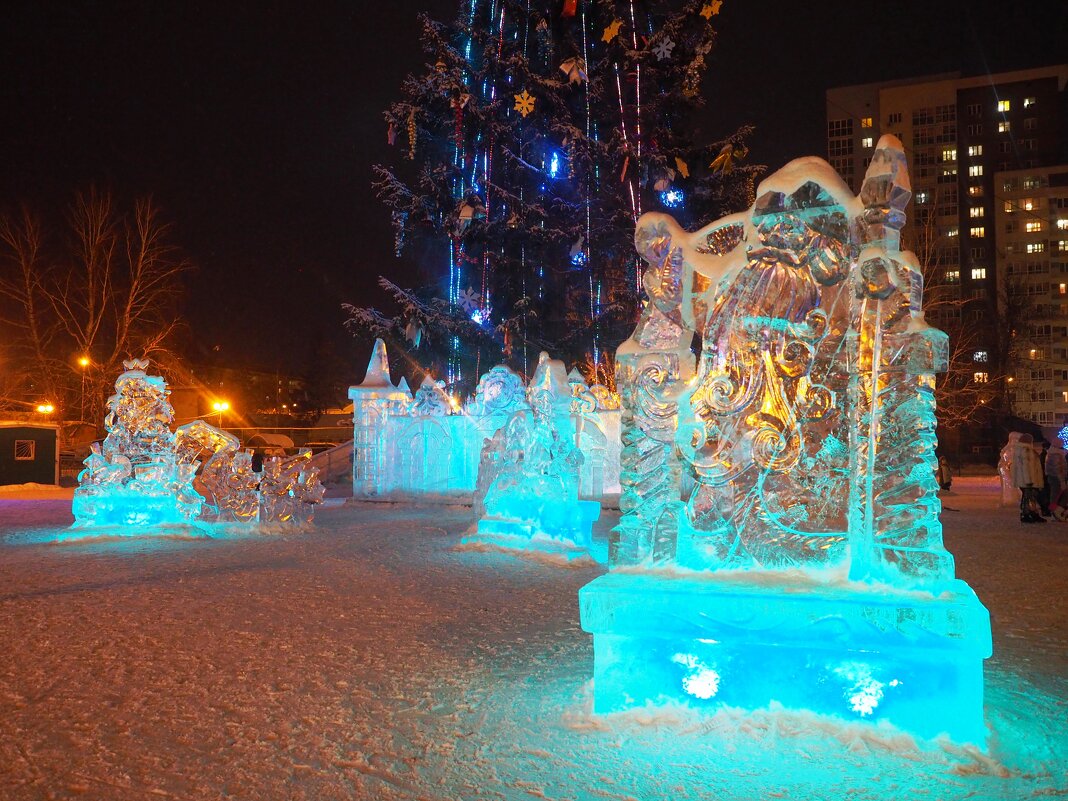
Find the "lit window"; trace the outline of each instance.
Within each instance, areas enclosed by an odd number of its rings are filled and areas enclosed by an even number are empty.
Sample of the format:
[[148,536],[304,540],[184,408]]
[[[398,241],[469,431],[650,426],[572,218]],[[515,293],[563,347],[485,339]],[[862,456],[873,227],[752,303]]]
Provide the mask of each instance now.
[[958,226],[950,226],[946,231],[946,236],[951,238],[953,237],[957,237],[959,233]]
[[984,363],[988,361],[988,352],[984,350],[979,350],[974,352],[973,359],[975,362]]
[[1009,100],[999,100],[997,103],[997,111],[1002,113],[1010,111],[1011,105]]
[[1041,221],[1035,220],[1030,220],[1025,223],[1025,231],[1029,233],[1039,232],[1042,230],[1042,226]]
[[983,187],[980,185],[976,185],[968,187],[968,192],[969,196],[974,197],[981,197],[983,194]]
[[865,117],[861,119],[861,128],[873,128],[873,117]]
[[971,269],[971,277],[973,280],[986,279],[986,267],[977,267]]
[[1068,218],[1058,218],[1056,222],[1056,226],[1058,230],[1068,230]]
[[1011,121],[1003,120],[998,122],[998,133],[1007,133],[1011,131]]
[[1020,200],[1020,207],[1025,210],[1030,211],[1034,209],[1035,205],[1035,201],[1031,198]]
[[1061,240],[1057,242],[1057,248],[1058,252],[1068,252],[1068,240]]
[[[928,203],[930,199],[930,193],[926,190],[918,190],[916,194],[916,203],[919,205],[923,205]],[[1068,220],[1064,221],[1068,223]]]
[[972,157],[979,156],[983,155],[983,145],[972,145],[968,147],[968,155]]
[[1068,294],[1068,284],[1060,283],[1059,286],[1059,294],[1064,295]]
[[1033,107],[1036,103],[1036,97],[1026,97],[1023,102],[1024,108],[1028,108]]
[[873,137],[863,137],[862,140],[862,147],[869,148],[873,147]]
[[1028,243],[1026,246],[1026,252],[1030,254],[1041,253],[1045,251],[1045,243]]
[[969,207],[969,216],[972,218],[979,218],[984,216],[984,208],[981,206]]
[[981,238],[985,237],[985,229],[982,225],[977,227],[970,227],[970,235],[974,238]]
[[946,270],[945,273],[945,279],[946,283],[959,283],[960,279],[960,274],[959,270]]
[[941,155],[943,161],[948,162],[952,162],[957,160],[957,154],[955,148],[943,148]]
[[983,175],[983,165],[970,165],[968,169],[968,173],[970,177],[979,177]]
[[989,379],[989,376],[987,372],[975,372],[973,375],[974,383],[988,383]]

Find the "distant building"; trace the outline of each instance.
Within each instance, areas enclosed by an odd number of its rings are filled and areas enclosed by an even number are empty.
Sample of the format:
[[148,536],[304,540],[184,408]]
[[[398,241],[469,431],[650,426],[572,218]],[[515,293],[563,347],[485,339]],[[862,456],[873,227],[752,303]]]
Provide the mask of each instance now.
[[[1068,281],[1068,213],[1064,203],[1068,165],[1068,64],[965,78],[955,73],[836,88],[826,92],[828,161],[858,193],[868,162],[881,134],[892,133],[902,141],[908,154],[914,197],[903,239],[927,264],[927,281],[957,303],[944,303],[932,316],[932,323],[964,329],[974,364],[973,379],[994,406],[1006,399],[1017,414],[1049,427],[1068,423],[1068,297],[1060,299],[1061,281]],[[1000,434],[991,428],[984,445],[981,434],[969,443],[977,452],[988,449]],[[1013,320],[1022,314],[1027,322]]]

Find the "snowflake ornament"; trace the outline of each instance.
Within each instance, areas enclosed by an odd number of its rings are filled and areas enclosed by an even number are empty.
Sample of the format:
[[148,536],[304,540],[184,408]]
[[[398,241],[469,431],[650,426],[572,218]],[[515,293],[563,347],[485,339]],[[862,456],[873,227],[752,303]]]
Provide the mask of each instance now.
[[474,311],[478,310],[480,301],[480,294],[469,287],[468,289],[460,292],[458,296],[458,302],[462,309],[469,314],[473,313]]
[[524,89],[523,93],[514,95],[515,101],[515,110],[519,112],[524,118],[534,110],[535,102],[535,97],[531,95]]
[[658,60],[664,60],[670,57],[675,44],[671,38],[665,37],[654,46],[653,51]]

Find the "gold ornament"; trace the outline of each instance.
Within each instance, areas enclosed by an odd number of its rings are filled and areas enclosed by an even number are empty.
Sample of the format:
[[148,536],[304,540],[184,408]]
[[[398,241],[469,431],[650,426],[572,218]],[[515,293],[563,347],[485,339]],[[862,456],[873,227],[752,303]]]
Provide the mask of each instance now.
[[687,163],[682,159],[678,157],[675,157],[675,162],[677,167],[678,173],[682,175],[683,178],[689,178],[689,171]]
[[522,93],[514,95],[515,101],[515,110],[519,112],[524,118],[534,110],[535,102],[535,97],[531,95],[524,89]]
[[604,29],[602,41],[609,43],[618,35],[623,23],[620,19],[616,19]]
[[414,160],[417,136],[417,129],[415,117],[415,110],[413,106],[410,110],[407,121],[407,130],[409,141],[409,145],[408,156],[409,160]]

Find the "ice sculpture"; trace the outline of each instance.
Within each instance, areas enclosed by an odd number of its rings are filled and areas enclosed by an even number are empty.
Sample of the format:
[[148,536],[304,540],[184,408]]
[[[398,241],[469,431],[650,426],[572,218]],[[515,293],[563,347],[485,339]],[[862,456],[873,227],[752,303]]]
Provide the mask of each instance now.
[[169,390],[162,377],[146,375],[147,361],[135,359],[124,362],[125,370],[115,382],[115,394],[108,399],[109,411],[105,419],[106,437],[101,445],[94,443],[79,475],[72,506],[76,528],[108,528],[120,533],[138,534],[148,527],[161,528],[187,526],[198,516],[203,498],[193,487],[196,465],[179,462],[174,446],[174,436],[170,429],[174,413],[169,401]]
[[105,423],[108,434],[102,445],[94,444],[74,495],[73,510],[76,528],[102,528],[119,535],[166,534],[176,527],[205,526],[212,523],[311,522],[313,506],[322,501],[324,491],[315,468],[305,469],[310,450],[287,460],[270,460],[262,476],[252,470],[251,454],[241,449],[239,439],[198,419],[172,432],[173,412],[166,383],[160,376],[146,375],[147,360],[124,361],[126,371],[117,379]]
[[546,550],[576,555],[588,552],[592,527],[600,512],[599,502],[579,500],[579,472],[584,456],[577,446],[571,415],[572,394],[562,362],[550,359],[542,352],[528,391],[529,409],[522,409],[513,414],[503,429],[487,440],[482,452],[475,503],[481,514],[476,531],[464,542],[486,542],[519,550]]
[[[617,382],[623,400],[622,519],[610,538],[610,572],[580,590],[582,625],[595,636],[595,709],[605,712],[664,698],[754,708],[772,703],[864,720],[884,719],[926,737],[946,732],[960,741],[984,742],[982,661],[991,653],[989,615],[965,582],[954,578],[953,559],[943,547],[934,466],[934,375],[947,365],[946,335],[924,322],[921,272],[913,254],[898,249],[911,189],[900,141],[888,135],[879,141],[858,199],[822,159],[800,158],[762,182],[752,208],[688,235],[664,214],[641,217],[634,241],[649,266],[643,280],[650,299],[633,335],[617,352]],[[697,370],[689,347],[695,332],[703,341]]]

